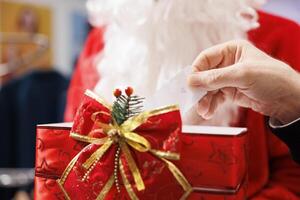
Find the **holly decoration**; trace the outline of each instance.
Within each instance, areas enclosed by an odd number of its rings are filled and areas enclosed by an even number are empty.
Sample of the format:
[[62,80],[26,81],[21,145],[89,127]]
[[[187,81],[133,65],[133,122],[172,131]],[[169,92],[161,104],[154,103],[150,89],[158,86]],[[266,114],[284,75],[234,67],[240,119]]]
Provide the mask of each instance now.
[[117,99],[120,95],[121,97],[122,91],[120,89],[116,89],[114,92],[114,95]]
[[112,116],[115,122],[119,125],[120,125],[124,122],[129,118],[138,114],[142,111],[143,106],[142,105],[144,98],[142,98],[136,95],[133,95],[134,89],[128,86],[125,90],[125,94],[122,94],[122,92],[119,88],[114,91],[114,96],[116,97],[116,101],[113,103],[112,112]]

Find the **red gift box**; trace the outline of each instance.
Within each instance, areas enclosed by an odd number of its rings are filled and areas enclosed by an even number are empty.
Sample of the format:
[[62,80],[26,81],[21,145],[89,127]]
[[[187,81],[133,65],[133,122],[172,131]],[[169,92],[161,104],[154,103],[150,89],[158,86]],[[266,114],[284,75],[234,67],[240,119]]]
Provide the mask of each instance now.
[[[114,162],[117,146],[113,145],[105,152],[101,158],[91,163],[93,167],[90,173],[88,168],[81,167],[106,143],[99,144],[99,139],[105,139],[103,133],[106,126],[101,125],[103,129],[99,131],[95,122],[100,119],[101,124],[108,120],[106,115],[97,115],[107,111],[102,102],[95,97],[87,96],[75,117],[74,124],[58,124],[38,125],[37,130],[36,155],[35,190],[34,195],[36,199],[95,199],[100,196],[107,185],[112,184],[102,199],[135,199],[133,194],[141,199],[179,199],[185,193],[191,193],[190,183],[194,188],[188,199],[199,199],[217,200],[221,198],[244,199],[246,166],[245,147],[245,129],[231,128],[212,128],[184,126],[184,134],[181,134],[181,124],[179,112],[175,110],[150,117],[133,130],[144,137],[151,145],[152,150],[162,153],[180,153],[180,161],[165,160],[168,156],[160,158],[150,152],[140,152],[129,146],[130,151],[146,188],[138,192],[135,179],[129,165],[126,156],[122,153],[119,160],[119,165],[123,166],[118,173],[117,179],[120,185],[119,193],[109,177],[114,174]],[[183,143],[181,152],[180,149],[181,143]]]
[[[199,127],[183,126],[182,142],[181,155],[181,159],[177,165],[194,188],[193,192],[188,199],[201,199],[201,197],[208,200],[223,200],[226,195],[226,199],[239,200],[245,199],[246,191],[247,158],[246,155],[246,136],[245,129],[241,128],[203,127]],[[79,152],[86,144],[72,139],[68,136],[71,130],[71,123],[39,125],[37,129],[36,160],[35,193],[35,199],[52,199],[65,199],[64,193],[60,188],[56,181],[60,177],[67,165]],[[165,185],[160,185],[160,187],[168,187]]]

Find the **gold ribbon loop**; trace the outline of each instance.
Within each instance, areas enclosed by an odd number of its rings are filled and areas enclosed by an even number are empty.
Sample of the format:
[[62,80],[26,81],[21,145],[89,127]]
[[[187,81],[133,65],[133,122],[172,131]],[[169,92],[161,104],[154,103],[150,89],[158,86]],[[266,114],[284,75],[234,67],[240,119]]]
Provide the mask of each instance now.
[[115,127],[110,124],[106,124],[99,121],[95,121],[95,122],[99,127],[103,129],[103,132],[107,134],[110,130],[115,129],[113,128]]
[[75,133],[70,133],[70,137],[71,137],[76,140],[79,141],[87,143],[96,144],[100,145],[105,143],[107,141],[108,137],[100,138],[95,138],[87,136],[82,135]]
[[121,126],[122,131],[123,130],[132,131],[134,130],[142,124],[146,122],[148,120],[150,113],[146,111],[144,112],[143,112],[126,120]]
[[126,140],[127,143],[135,149],[140,152],[146,152],[150,150],[151,146],[149,142],[143,137],[133,132],[124,132],[123,135]]
[[91,116],[91,118],[94,122],[98,120],[96,120],[97,115],[102,114],[102,115],[106,115],[107,117],[111,117],[111,114],[107,112],[103,111],[97,111],[99,112],[94,112]]

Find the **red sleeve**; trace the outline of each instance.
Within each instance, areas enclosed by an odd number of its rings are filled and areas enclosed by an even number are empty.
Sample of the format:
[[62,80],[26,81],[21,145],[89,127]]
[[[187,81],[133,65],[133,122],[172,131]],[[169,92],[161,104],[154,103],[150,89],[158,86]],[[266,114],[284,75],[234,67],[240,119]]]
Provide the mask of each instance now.
[[[266,128],[264,132],[267,138],[268,148],[267,152],[269,165],[262,166],[268,169],[263,170],[267,178],[265,183],[261,183],[260,189],[255,190],[255,195],[251,197],[251,200],[269,200],[273,199],[280,200],[300,200],[300,165],[295,164],[290,155],[287,147]],[[261,27],[260,28],[249,33],[249,38],[256,46],[275,58],[283,61],[287,63],[296,70],[300,70],[300,28],[298,24],[283,18],[260,12],[259,11]],[[256,147],[256,155],[262,153],[258,151],[262,147]],[[254,160],[249,162],[255,162]]]
[[72,121],[75,114],[83,96],[85,90],[94,88],[99,79],[99,76],[96,67],[94,63],[95,59],[104,46],[103,37],[103,28],[94,28],[89,34],[84,47],[79,58],[74,72],[71,80],[67,95],[67,101],[65,113],[65,121]]

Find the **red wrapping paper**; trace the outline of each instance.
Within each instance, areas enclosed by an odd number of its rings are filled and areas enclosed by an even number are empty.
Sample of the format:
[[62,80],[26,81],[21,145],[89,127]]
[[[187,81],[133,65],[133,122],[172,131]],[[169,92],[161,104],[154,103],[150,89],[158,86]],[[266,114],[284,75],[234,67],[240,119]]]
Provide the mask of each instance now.
[[[245,134],[239,134],[235,136],[229,136],[211,135],[203,133],[195,134],[180,134],[180,129],[176,131],[180,122],[180,117],[178,112],[151,117],[148,122],[139,127],[136,131],[149,140],[153,148],[173,151],[171,152],[181,152],[181,160],[174,162],[196,190],[190,195],[188,199],[205,199],[209,200],[228,199],[244,199],[246,192],[246,159],[245,148],[246,140]],[[69,136],[71,129],[71,124],[59,124],[55,125],[47,125],[37,126],[36,163],[35,190],[34,195],[35,199],[51,200],[66,198],[56,181],[62,174],[64,170],[73,157],[77,155],[87,144],[73,139]],[[133,150],[133,156],[140,170],[147,189],[142,192],[135,191],[140,199],[179,199],[183,193],[183,190],[162,162],[150,154],[137,152]],[[97,165],[90,181],[83,184],[77,177],[83,172],[80,170],[75,170],[69,175],[65,184],[69,191],[71,190],[71,199],[95,199],[103,185],[103,181],[107,180],[113,169],[113,160],[116,147],[112,147],[105,155]],[[79,111],[74,123],[72,132],[76,132],[82,134],[87,134],[95,128],[90,116],[102,105],[92,100],[87,97]],[[130,199],[125,189],[121,186],[121,194],[117,193],[114,186],[108,194],[106,199]],[[97,145],[92,145],[88,147],[78,160],[77,167],[93,152],[97,149]],[[174,122],[170,123],[161,124],[157,127],[157,121],[164,120]],[[135,184],[128,170],[125,170],[131,184]],[[180,141],[183,143],[182,150],[180,151]],[[103,121],[108,120],[103,117]],[[73,188],[75,192],[72,193]]]
[[[194,188],[193,196],[192,194],[189,199],[200,199],[202,197],[208,200],[230,199],[239,200],[246,199],[247,185],[247,168],[248,164],[247,155],[247,134],[245,128],[226,128],[222,127],[198,128],[201,130],[193,130],[192,134],[188,131],[190,127],[184,125],[182,138],[181,159],[178,166]],[[205,132],[205,129],[209,131],[210,133]]]
[[[94,168],[87,181],[82,182],[81,179],[86,171],[80,166],[98,149],[100,145],[92,144],[88,145],[77,141],[69,137],[70,129],[55,127],[43,126],[38,126],[37,131],[36,168],[35,193],[35,198],[40,199],[41,193],[50,193],[48,194],[42,194],[44,199],[54,199],[58,196],[64,195],[53,180],[59,178],[69,162],[76,155],[83,149],[75,165],[69,174],[64,184],[64,188],[71,199],[95,199],[109,178],[113,173],[114,162],[116,147],[115,144],[108,150]],[[161,199],[162,195],[166,199],[178,199],[185,193],[164,163],[158,158],[149,153],[135,151],[131,148],[132,155],[139,169],[146,188],[145,190],[138,192],[134,186],[133,188],[139,199]],[[178,110],[176,110],[149,117],[147,121],[135,129],[134,132],[138,133],[148,140],[151,144],[152,149],[179,153],[180,149],[181,122],[180,118],[180,114]],[[104,105],[87,96],[85,99],[76,116],[71,131],[82,135],[87,135],[97,128],[92,118],[92,114],[100,110],[107,111]],[[121,181],[119,178],[122,193],[118,194],[114,185],[107,195],[105,199],[130,199]],[[134,185],[133,178],[123,156],[120,156],[124,163],[125,173],[130,183]],[[108,122],[109,119],[105,115],[101,115],[97,118],[102,122]],[[45,186],[42,182],[47,180],[52,187]],[[101,138],[101,133],[98,132],[92,136]]]
[[[246,144],[246,134],[242,134],[238,136],[216,136],[201,134],[183,134],[182,137],[181,159],[178,164],[179,167],[189,181],[194,187],[215,188],[227,189],[231,191],[236,188],[238,190],[232,194],[200,191],[196,191],[187,199],[199,199],[204,198],[208,200],[217,200],[226,198],[230,200],[234,200],[245,199],[246,191],[246,167],[247,161],[243,150]],[[64,195],[58,186],[55,180],[59,178],[66,166],[75,155],[83,148],[85,144],[74,140],[69,137],[69,133],[71,129],[70,124],[62,123],[64,124],[38,126],[37,131],[36,162],[35,191],[35,199],[55,200],[64,199]],[[161,187],[168,187],[167,184],[165,186],[162,179]],[[215,145],[219,148],[214,149]],[[158,191],[153,192],[158,194]],[[240,188],[237,187],[241,184]]]
[[[98,194],[113,173],[113,169],[116,150],[116,145],[114,145],[108,150],[97,164],[92,173],[87,181],[83,183],[78,177],[83,177],[85,170],[83,170],[81,166],[90,156],[94,152],[99,148],[99,145],[89,145],[82,153],[72,171],[69,175],[64,185],[71,199],[96,199]],[[145,191],[139,192],[134,188],[135,192],[138,197],[145,199],[159,199],[162,195],[168,197],[173,191],[177,191],[171,197],[179,198],[183,195],[183,191],[178,184],[176,180],[168,170],[163,162],[159,159],[148,153],[143,152],[143,153],[131,149],[132,154],[140,171],[146,187]],[[170,112],[150,117],[149,117],[147,121],[137,128],[134,132],[138,133],[144,137],[150,142],[153,149],[175,152],[179,153],[180,143],[181,123],[179,111],[175,110]],[[74,124],[71,131],[82,135],[86,135],[96,128],[96,124],[92,119],[91,115],[100,110],[108,112],[107,108],[104,108],[102,104],[88,97],[86,97],[74,120]],[[130,199],[124,187],[121,188],[121,193],[117,194],[116,188],[114,186],[107,195],[107,199],[121,198]],[[125,165],[125,171],[130,183],[134,184],[133,179],[127,165]],[[98,120],[108,124],[110,119],[105,115],[100,115]],[[121,156],[121,159],[126,163],[125,158]],[[155,190],[158,194],[154,193]],[[91,185],[93,188],[91,191]]]
[[71,124],[62,123],[60,124],[42,125],[37,127],[36,142],[36,158],[35,169],[34,192],[34,199],[39,200],[61,200],[65,199],[63,193],[58,186],[56,179],[60,178],[60,177],[64,170],[67,165],[76,154],[83,148],[84,144],[71,139],[69,135],[71,128]]

